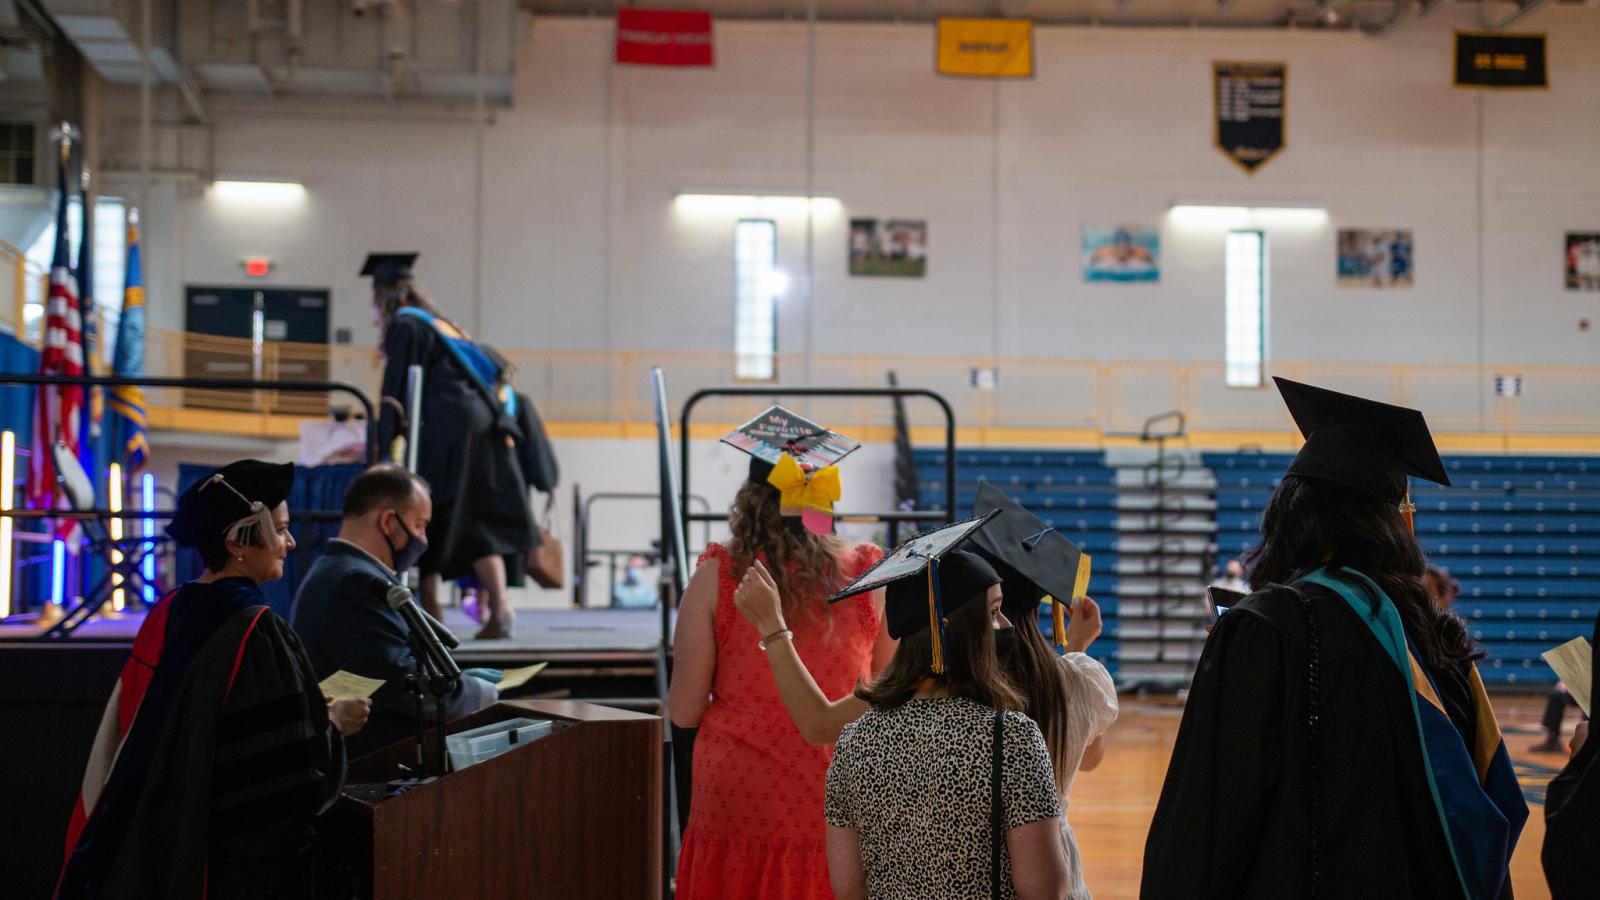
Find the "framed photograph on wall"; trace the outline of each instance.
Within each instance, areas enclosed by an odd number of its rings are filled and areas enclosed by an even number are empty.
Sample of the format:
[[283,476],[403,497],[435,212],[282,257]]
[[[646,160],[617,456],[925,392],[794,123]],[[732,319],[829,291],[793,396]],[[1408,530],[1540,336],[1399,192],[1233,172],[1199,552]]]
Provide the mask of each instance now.
[[868,219],[852,219],[850,223],[849,242],[849,275],[854,276],[871,276],[921,278],[926,275],[928,226],[925,220],[893,219],[886,220]]
[[1085,282],[1157,282],[1160,276],[1160,235],[1156,227],[1133,225],[1084,226],[1082,240],[1083,273]]
[[1413,237],[1410,229],[1340,229],[1337,234],[1337,281],[1340,287],[1395,288],[1410,288],[1414,280]]
[[1566,232],[1565,237],[1565,254],[1564,259],[1565,283],[1568,290],[1600,291],[1600,232]]

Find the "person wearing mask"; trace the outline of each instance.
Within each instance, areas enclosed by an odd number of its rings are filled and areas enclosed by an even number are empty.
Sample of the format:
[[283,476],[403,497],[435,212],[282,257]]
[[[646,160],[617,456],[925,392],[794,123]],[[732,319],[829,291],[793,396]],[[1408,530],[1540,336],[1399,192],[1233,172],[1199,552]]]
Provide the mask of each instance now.
[[[1210,586],[1239,594],[1247,594],[1250,589],[1243,576],[1243,563],[1237,559],[1230,559],[1225,564],[1221,577],[1213,581]],[[1201,594],[1201,622],[1208,632],[1213,629],[1218,618],[1218,612],[1212,598],[1212,592],[1208,590]]]
[[197,551],[205,573],[162,599],[147,615],[105,710],[67,835],[67,854],[55,898],[263,899],[312,898],[314,821],[338,798],[347,763],[343,736],[357,732],[367,719],[367,700],[327,702],[294,630],[268,607],[260,585],[282,577],[285,556],[293,547],[287,503],[294,467],[244,459],[216,470],[183,492],[167,532],[179,545]]
[[[1085,654],[1102,629],[1099,606],[1086,595],[1090,560],[1074,544],[986,482],[979,489],[976,513],[981,516],[998,509],[1003,515],[974,534],[970,548],[1002,576],[1002,611],[1008,620],[1021,626],[997,631],[995,636],[1003,671],[1024,696],[1024,709],[1044,733],[1063,813],[1077,772],[1096,769],[1105,755],[1105,735],[1119,713],[1115,685],[1103,665]],[[768,660],[784,702],[802,732],[818,743],[834,744],[841,730],[868,710],[868,703],[854,693],[831,701],[816,684],[792,646],[781,644],[768,648]],[[739,611],[763,633],[784,628],[778,592],[769,575],[758,564],[747,574],[735,598]],[[1063,814],[1062,841],[1070,882],[1068,900],[1087,900],[1090,896],[1076,839]],[[1080,597],[1070,625],[1065,624],[1065,604],[1052,602],[1052,620],[1062,631],[1054,636],[1066,652],[1058,653],[1047,644],[1036,625],[1041,604],[1052,597],[1051,591],[1064,597]]]
[[[304,643],[317,679],[342,671],[385,681],[372,697],[373,708],[369,725],[349,742],[351,756],[359,756],[416,734],[416,703],[405,682],[418,668],[406,619],[385,600],[389,586],[402,585],[401,577],[427,551],[427,534],[432,508],[427,483],[401,466],[383,462],[364,471],[352,481],[344,496],[339,533],[325,544],[322,555],[311,565],[296,594],[289,619]],[[467,669],[453,692],[445,698],[443,713],[447,721],[482,709],[497,700],[494,670]],[[434,712],[431,698],[422,705],[427,714]]]
[[611,603],[613,607],[630,608],[653,608],[659,600],[659,588],[654,582],[646,578],[645,571],[648,561],[644,556],[637,554],[629,555],[622,580],[613,586]]
[[[824,688],[841,694],[882,666],[893,649],[883,630],[880,595],[875,593],[830,606],[825,598],[882,557],[878,547],[850,544],[833,534],[824,510],[837,496],[837,464],[856,444],[780,407],[774,407],[723,440],[751,454],[749,473],[730,509],[731,541],[707,546],[680,602],[674,641],[674,666],[667,707],[674,726],[695,729],[688,824],[684,831],[676,882],[677,900],[757,898],[764,900],[827,900],[830,896],[823,817],[824,776],[832,754],[827,747],[812,746],[784,713],[762,657],[772,645],[792,643],[802,648]],[[783,589],[787,627],[762,633],[741,619],[734,608],[734,592],[746,570],[763,564]]]
[[882,675],[855,693],[871,707],[841,731],[827,775],[826,808],[829,877],[838,900],[897,897],[982,897],[1060,900],[1071,885],[1061,834],[1063,820],[1048,749],[1039,727],[1020,711],[1026,700],[1002,672],[995,651],[995,630],[1011,627],[1001,610],[1000,576],[981,557],[953,547],[986,520],[975,518],[913,539],[836,597],[887,585],[886,617],[890,634],[900,642]]
[[1528,812],[1474,661],[1481,657],[1458,617],[1430,602],[1423,583],[1425,559],[1411,527],[1408,475],[1447,485],[1448,477],[1420,412],[1280,379],[1274,379],[1305,441],[1263,514],[1261,542],[1247,555],[1248,578],[1257,589],[1220,619],[1199,661],[1145,849],[1142,900],[1288,897],[1493,900],[1510,897],[1509,863]]
[[369,254],[361,275],[373,277],[373,305],[382,333],[383,361],[382,408],[378,425],[379,446],[392,455],[406,433],[406,397],[409,367],[423,367],[422,418],[416,470],[431,486],[434,513],[428,527],[428,550],[418,562],[422,605],[432,616],[439,617],[439,583],[475,576],[487,614],[477,639],[500,639],[512,637],[514,617],[507,592],[506,555],[520,556],[537,544],[537,533],[529,505],[529,489],[518,449],[527,438],[517,423],[516,396],[505,382],[506,370],[494,355],[451,323],[418,288],[411,273],[417,254]]

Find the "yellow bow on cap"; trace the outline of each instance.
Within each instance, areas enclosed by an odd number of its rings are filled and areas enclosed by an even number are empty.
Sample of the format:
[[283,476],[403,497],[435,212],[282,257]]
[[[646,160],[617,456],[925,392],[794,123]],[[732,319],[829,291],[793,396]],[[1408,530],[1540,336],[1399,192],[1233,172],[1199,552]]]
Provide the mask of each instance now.
[[831,513],[833,504],[842,497],[842,486],[837,466],[828,466],[807,475],[797,461],[790,455],[782,454],[767,479],[768,483],[779,490],[781,506],[791,508],[805,508]]

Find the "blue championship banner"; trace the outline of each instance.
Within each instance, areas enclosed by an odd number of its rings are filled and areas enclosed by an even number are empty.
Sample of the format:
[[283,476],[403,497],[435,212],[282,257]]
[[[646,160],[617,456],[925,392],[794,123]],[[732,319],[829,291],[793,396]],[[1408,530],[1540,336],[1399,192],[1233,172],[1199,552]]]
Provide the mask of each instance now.
[[1456,32],[1455,40],[1454,84],[1459,87],[1505,88],[1548,88],[1545,34],[1516,34]]
[[1248,62],[1214,62],[1215,145],[1230,159],[1247,173],[1251,173],[1279,153],[1285,146],[1286,63]]

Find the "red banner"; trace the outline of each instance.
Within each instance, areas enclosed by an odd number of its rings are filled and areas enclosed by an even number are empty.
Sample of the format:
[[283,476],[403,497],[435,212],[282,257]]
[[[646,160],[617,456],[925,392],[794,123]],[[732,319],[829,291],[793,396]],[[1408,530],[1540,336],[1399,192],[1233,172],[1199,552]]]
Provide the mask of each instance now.
[[666,66],[709,67],[713,65],[712,14],[708,11],[684,11],[619,7],[616,28],[616,63],[624,64]]

